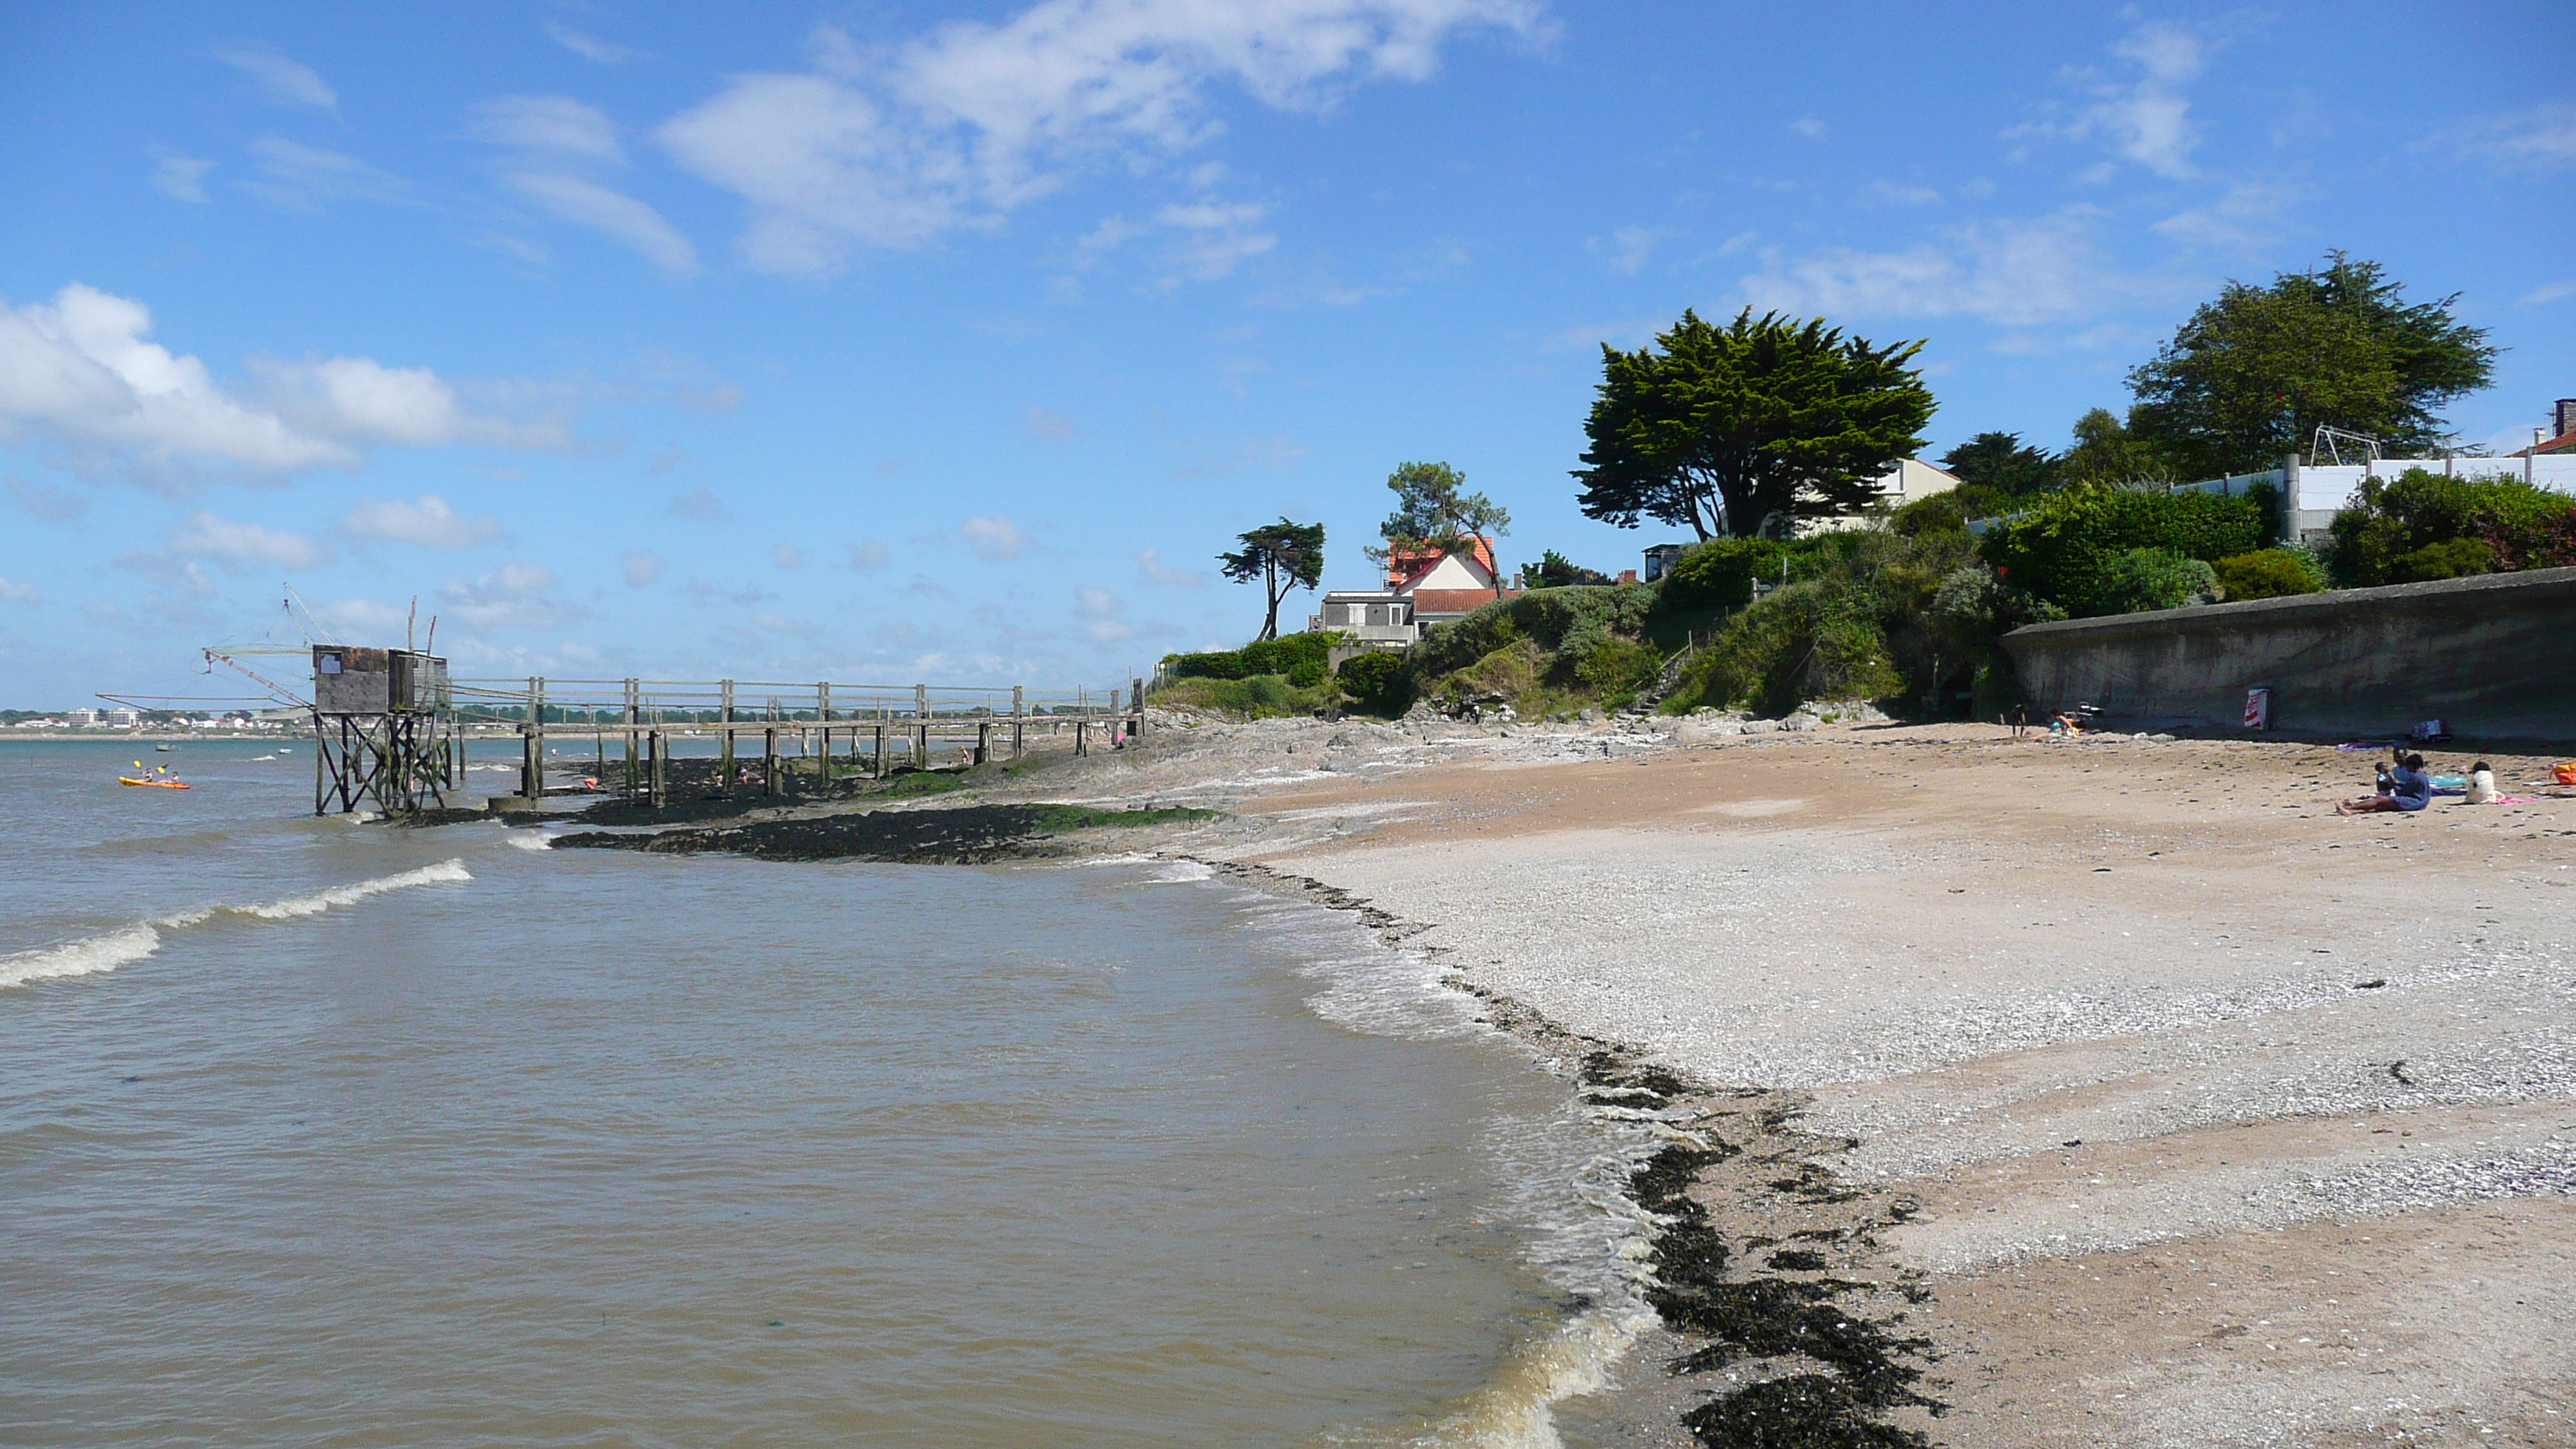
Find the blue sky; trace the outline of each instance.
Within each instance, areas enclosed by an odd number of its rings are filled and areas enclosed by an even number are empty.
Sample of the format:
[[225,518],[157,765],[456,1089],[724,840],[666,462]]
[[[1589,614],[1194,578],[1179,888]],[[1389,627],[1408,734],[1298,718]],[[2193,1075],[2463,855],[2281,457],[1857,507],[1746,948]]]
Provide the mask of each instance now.
[[299,636],[277,607],[285,583],[352,642],[398,642],[413,598],[461,673],[1070,684],[1117,679],[1174,649],[1237,643],[1259,625],[1256,591],[1217,579],[1211,556],[1242,529],[1284,515],[1328,525],[1328,584],[1358,585],[1395,464],[1444,458],[1513,512],[1506,565],[1550,548],[1613,571],[1663,536],[1583,520],[1570,481],[1604,340],[1633,347],[1683,310],[1784,307],[1880,340],[1918,337],[1939,404],[1931,453],[1990,427],[2053,445],[2225,277],[2260,279],[2338,248],[2385,263],[2418,297],[2448,294],[2505,349],[2495,388],[2452,409],[2465,440],[2509,449],[2576,387],[2576,11],[2563,5],[2198,7],[1550,4],[1540,0],[1053,0],[1033,6],[10,6],[0,27],[0,705],[64,707],[105,689],[201,693],[196,645]]

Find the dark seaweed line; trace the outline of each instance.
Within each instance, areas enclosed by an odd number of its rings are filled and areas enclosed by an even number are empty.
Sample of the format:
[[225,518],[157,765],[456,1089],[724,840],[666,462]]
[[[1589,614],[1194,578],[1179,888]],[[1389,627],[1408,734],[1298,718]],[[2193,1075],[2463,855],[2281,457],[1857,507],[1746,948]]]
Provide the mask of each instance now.
[[[1840,1279],[1771,1276],[1729,1277],[1730,1249],[1691,1189],[1705,1171],[1741,1155],[1747,1148],[1716,1133],[1727,1112],[1704,1115],[1689,1127],[1714,1147],[1668,1144],[1634,1171],[1627,1197],[1659,1222],[1648,1261],[1653,1281],[1645,1296],[1670,1328],[1706,1344],[1668,1366],[1674,1374],[1696,1374],[1758,1359],[1806,1360],[1825,1369],[1772,1378],[1717,1396],[1681,1417],[1696,1440],[1714,1449],[1925,1449],[1929,1436],[1884,1420],[1885,1411],[1916,1406],[1940,1416],[1948,1406],[1920,1391],[1931,1340],[1894,1332],[1902,1312],[1880,1322],[1837,1304],[1843,1293],[1876,1287]],[[1576,1075],[1593,1104],[1659,1109],[1677,1100],[1770,1097],[1757,1089],[1723,1090],[1648,1060],[1640,1049],[1569,1030],[1523,1002],[1450,973],[1443,982],[1484,1002],[1494,1026],[1579,1059]],[[1388,945],[1400,945],[1432,928],[1393,915],[1345,889],[1259,865],[1174,854],[1242,882],[1354,913]],[[1820,1164],[1803,1161],[1791,1176],[1764,1184],[1771,1191],[1804,1203],[1845,1203],[1860,1197]],[[1790,1110],[1774,1106],[1754,1114],[1755,1140],[1787,1138]],[[1817,1254],[1773,1255],[1777,1266],[1801,1268]],[[1902,1222],[1909,1209],[1900,1207],[1860,1229]],[[1929,1292],[1912,1285],[1903,1290],[1909,1301],[1922,1302]]]

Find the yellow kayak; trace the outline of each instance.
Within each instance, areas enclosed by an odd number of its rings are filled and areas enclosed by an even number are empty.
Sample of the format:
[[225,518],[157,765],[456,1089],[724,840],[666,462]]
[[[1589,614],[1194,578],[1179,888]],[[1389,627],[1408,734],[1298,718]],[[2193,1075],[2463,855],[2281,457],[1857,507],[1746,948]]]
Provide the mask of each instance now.
[[192,788],[188,783],[174,780],[144,779],[125,777],[118,777],[118,783],[127,786],[140,786],[186,790]]

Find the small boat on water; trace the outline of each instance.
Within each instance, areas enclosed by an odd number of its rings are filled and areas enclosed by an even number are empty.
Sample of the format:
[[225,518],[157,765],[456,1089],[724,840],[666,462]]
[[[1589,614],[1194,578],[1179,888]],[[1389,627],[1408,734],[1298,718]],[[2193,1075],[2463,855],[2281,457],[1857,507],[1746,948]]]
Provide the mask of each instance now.
[[121,785],[186,790],[192,788],[188,783],[176,780],[124,777],[120,776],[118,781]]
[[154,747],[156,752],[176,752],[176,746],[166,743],[156,743]]

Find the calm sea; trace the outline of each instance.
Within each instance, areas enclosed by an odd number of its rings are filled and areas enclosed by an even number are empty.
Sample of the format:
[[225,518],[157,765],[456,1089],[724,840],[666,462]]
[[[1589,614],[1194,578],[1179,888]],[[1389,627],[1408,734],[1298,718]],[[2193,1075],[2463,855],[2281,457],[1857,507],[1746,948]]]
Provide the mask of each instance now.
[[1545,1404],[1589,1385],[1638,1324],[1615,1185],[1643,1146],[1633,1126],[1599,1120],[1413,959],[1382,949],[1345,915],[1251,894],[1171,863],[981,869],[792,864],[544,850],[541,832],[480,824],[416,832],[309,816],[312,757],[297,747],[197,742],[144,761],[180,765],[190,792],[119,788],[135,745],[0,742],[0,1410],[0,1441],[54,1445],[1086,1445],[1553,1444]]

